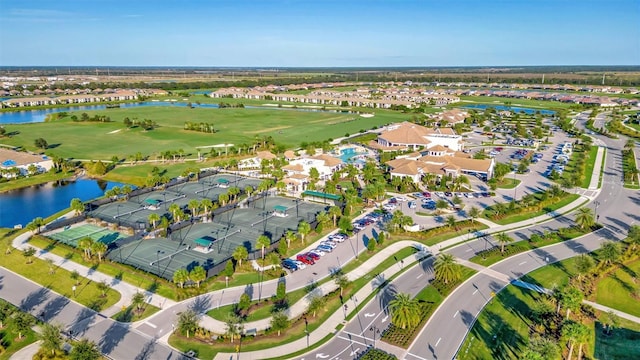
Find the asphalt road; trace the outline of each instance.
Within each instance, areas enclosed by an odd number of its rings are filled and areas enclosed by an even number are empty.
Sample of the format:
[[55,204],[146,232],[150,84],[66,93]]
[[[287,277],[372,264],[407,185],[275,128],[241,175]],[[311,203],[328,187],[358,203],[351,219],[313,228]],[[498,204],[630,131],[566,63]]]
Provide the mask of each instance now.
[[[454,358],[478,314],[489,300],[492,292],[497,292],[509,283],[504,280],[512,280],[545,265],[597,249],[605,239],[619,240],[625,237],[629,226],[640,221],[639,211],[640,203],[640,196],[637,191],[626,190],[622,186],[621,155],[623,140],[614,140],[598,136],[598,140],[604,142],[608,149],[605,163],[602,190],[590,206],[596,210],[598,222],[604,225],[603,229],[576,240],[569,241],[514,256],[494,265],[490,269],[497,272],[480,273],[462,285],[446,299],[434,314],[409,349],[406,359],[450,359]],[[447,251],[461,258],[468,259],[485,246],[485,240],[481,239],[461,245]],[[550,222],[534,226],[525,230],[517,230],[510,232],[516,234],[520,232],[524,235],[528,232],[565,226],[572,222],[573,215],[558,217]],[[510,279],[505,279],[502,275],[507,275]]]
[[142,334],[126,325],[114,321],[100,314],[72,301],[0,267],[0,297],[18,306],[21,310],[30,312],[45,322],[63,324],[64,331],[71,334],[76,338],[87,338],[95,342],[103,353],[114,359],[133,359],[137,360],[148,359],[187,359],[186,357],[168,347],[158,343],[152,338]]

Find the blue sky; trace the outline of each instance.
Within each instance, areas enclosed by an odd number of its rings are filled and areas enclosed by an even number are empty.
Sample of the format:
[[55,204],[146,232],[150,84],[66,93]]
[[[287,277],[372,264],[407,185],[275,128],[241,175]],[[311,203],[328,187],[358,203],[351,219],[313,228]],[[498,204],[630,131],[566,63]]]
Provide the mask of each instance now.
[[326,0],[126,0],[0,0],[0,65],[178,66],[255,66],[262,67],[369,66],[478,66],[545,65],[640,65],[640,2],[633,0]]

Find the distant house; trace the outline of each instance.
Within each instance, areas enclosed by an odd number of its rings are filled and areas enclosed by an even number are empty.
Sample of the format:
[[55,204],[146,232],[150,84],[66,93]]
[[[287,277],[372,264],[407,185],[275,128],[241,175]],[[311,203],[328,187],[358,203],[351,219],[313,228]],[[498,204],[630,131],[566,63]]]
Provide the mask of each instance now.
[[452,126],[458,123],[463,123],[466,118],[469,117],[469,113],[466,111],[458,109],[451,109],[443,112],[434,116],[434,119],[438,122],[441,127]]
[[493,159],[473,159],[465,156],[468,154],[458,153],[452,156],[434,156],[428,155],[417,157],[413,157],[401,158],[389,161],[385,164],[391,169],[389,171],[391,178],[398,177],[410,177],[414,182],[418,183],[424,174],[430,173],[442,178],[448,176],[455,177],[464,174],[479,174],[483,175],[488,179],[492,177],[495,164]]
[[53,167],[53,161],[44,155],[38,155],[25,152],[20,152],[12,150],[0,148],[0,175],[6,177],[14,177],[11,173],[11,169],[18,169],[21,175],[28,175],[30,172],[30,167],[35,168],[38,173],[47,172]]
[[244,159],[239,161],[238,166],[239,170],[252,169],[257,169],[261,167],[263,160],[272,160],[277,158],[277,156],[269,151],[259,151],[255,156],[250,158]]

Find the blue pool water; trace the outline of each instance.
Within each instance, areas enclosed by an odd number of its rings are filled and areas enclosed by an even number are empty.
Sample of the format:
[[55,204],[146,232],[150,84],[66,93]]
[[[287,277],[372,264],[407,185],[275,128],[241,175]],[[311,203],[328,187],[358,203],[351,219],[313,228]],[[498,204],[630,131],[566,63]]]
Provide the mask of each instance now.
[[510,111],[519,113],[523,112],[527,114],[534,114],[539,111],[543,115],[553,115],[557,112],[551,110],[547,110],[527,108],[514,106],[493,105],[479,104],[474,104],[470,105],[463,106],[463,108],[476,109],[484,110],[488,108],[494,108],[498,111]]
[[352,162],[352,158],[353,158],[359,155],[366,154],[357,152],[355,148],[346,148],[341,150],[341,155],[338,157],[345,163],[347,163]]

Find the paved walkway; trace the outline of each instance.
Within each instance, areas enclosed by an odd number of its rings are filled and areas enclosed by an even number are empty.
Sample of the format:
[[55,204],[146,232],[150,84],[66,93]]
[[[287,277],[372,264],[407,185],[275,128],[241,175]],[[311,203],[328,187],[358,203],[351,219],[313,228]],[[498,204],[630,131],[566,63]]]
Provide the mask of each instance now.
[[603,161],[602,161],[605,154],[605,148],[599,145],[596,157],[593,171],[592,175],[588,189],[593,190],[598,189],[599,185],[600,177],[600,170],[602,166]]
[[[404,248],[413,246],[422,247],[420,243],[413,241],[398,241],[381,250],[360,266],[346,274],[347,278],[351,281],[361,278],[369,273],[384,260],[391,257],[397,252]],[[308,300],[310,295],[325,295],[339,288],[334,281],[329,281],[324,283],[292,305],[286,312],[290,319],[295,319],[306,313],[308,306]],[[387,279],[403,269],[403,263],[410,264],[417,258],[414,253],[402,259],[398,259],[398,265],[390,267],[383,272],[384,278]],[[224,321],[217,320],[208,316],[203,316],[200,321],[201,326],[216,332],[220,332],[220,329],[225,329],[226,325]],[[264,330],[270,327],[270,318],[267,318],[243,324],[245,329],[255,329],[258,331]],[[366,286],[370,294],[375,288]],[[363,298],[369,295],[368,294],[362,297]]]
[[43,340],[39,340],[21,349],[13,354],[9,359],[12,360],[22,360],[33,359],[34,355],[39,351],[42,341]]
[[122,281],[113,277],[99,272],[64,258],[60,256],[38,248],[28,243],[28,239],[32,236],[32,232],[26,232],[16,237],[13,241],[13,247],[22,250],[28,247],[32,247],[37,249],[36,256],[42,259],[52,259],[55,265],[71,272],[76,271],[82,276],[92,281],[97,282],[105,281],[109,284],[111,288],[117,291],[121,294],[120,300],[115,304],[100,313],[106,316],[110,317],[122,310],[122,307],[130,306],[133,295],[141,291],[146,297],[147,303],[162,308],[175,304],[175,301],[147,291]]
[[612,312],[618,316],[620,317],[640,324],[640,318],[630,314],[601,305],[590,301],[584,300],[583,303],[591,306],[599,310],[606,312]]

